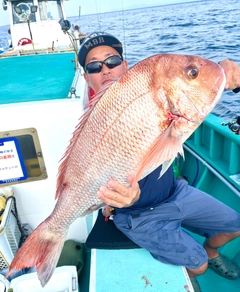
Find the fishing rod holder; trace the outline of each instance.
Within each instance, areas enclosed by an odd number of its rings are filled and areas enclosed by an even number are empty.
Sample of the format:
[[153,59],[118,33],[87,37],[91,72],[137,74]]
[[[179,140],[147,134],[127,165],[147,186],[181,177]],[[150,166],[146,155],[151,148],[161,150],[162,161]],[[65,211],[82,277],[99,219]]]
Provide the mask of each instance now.
[[231,131],[238,135],[240,135],[240,116],[238,116],[235,118],[230,122],[226,123],[222,122],[223,127],[224,126],[228,126]]
[[60,19],[58,23],[60,24],[61,28],[64,32],[66,32],[71,28],[71,24],[70,21],[62,19]]

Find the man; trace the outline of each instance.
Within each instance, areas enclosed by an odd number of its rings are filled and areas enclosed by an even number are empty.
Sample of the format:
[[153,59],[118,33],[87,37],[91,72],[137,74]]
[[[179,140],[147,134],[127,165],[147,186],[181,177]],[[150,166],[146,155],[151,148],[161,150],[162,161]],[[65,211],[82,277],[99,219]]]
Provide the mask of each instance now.
[[[234,279],[240,277],[240,269],[229,260],[218,253],[217,248],[240,236],[240,214],[231,209],[208,195],[188,185],[186,181],[174,179],[172,167],[158,180],[161,166],[137,183],[133,183],[133,177],[128,177],[130,187],[128,188],[109,178],[108,186],[102,186],[97,193],[98,197],[109,206],[114,207],[116,213],[113,219],[115,224],[123,233],[140,246],[146,249],[158,260],[167,263],[185,266],[193,283],[195,283],[195,291],[201,291],[197,283],[195,277],[205,272],[208,265],[223,277]],[[79,63],[85,69],[84,77],[90,87],[96,92],[106,85],[119,77],[127,70],[128,64],[123,58],[122,44],[118,39],[108,33],[98,32],[89,35],[84,41],[79,52]],[[240,69],[237,64],[228,60],[224,60],[220,64],[226,72],[226,89],[233,90],[240,86]],[[188,234],[181,226],[187,229],[207,238],[203,247]],[[104,216],[110,215],[110,208],[106,207],[103,211]]]

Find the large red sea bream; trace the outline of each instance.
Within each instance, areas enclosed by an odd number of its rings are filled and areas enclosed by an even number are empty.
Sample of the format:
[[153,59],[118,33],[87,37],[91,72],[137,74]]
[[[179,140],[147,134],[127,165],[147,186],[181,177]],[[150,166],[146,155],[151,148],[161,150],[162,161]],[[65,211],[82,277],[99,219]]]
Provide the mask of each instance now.
[[104,92],[98,95],[82,118],[74,133],[68,148],[59,169],[56,194],[57,202],[52,214],[37,227],[18,251],[10,266],[9,274],[15,269],[20,269],[36,265],[39,278],[43,287],[48,282],[54,271],[70,225],[77,218],[87,215],[103,206],[96,194],[99,187],[107,184],[107,180],[111,177],[128,186],[127,175],[132,174],[139,180],[148,174],[161,164],[163,164],[162,173],[170,166],[177,153],[182,153],[182,144],[204,120],[219,100],[225,86],[225,75],[223,69],[217,64],[201,57],[169,54],[151,56],[131,68]]

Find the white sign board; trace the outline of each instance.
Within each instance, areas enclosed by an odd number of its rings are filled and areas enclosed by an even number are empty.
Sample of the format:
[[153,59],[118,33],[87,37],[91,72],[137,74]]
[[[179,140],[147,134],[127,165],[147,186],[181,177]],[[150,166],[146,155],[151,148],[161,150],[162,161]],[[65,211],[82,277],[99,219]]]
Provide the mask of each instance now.
[[19,145],[18,141],[15,137],[12,137],[8,138],[0,138],[0,184],[15,182],[17,181],[24,180],[27,178],[27,174],[23,159]]

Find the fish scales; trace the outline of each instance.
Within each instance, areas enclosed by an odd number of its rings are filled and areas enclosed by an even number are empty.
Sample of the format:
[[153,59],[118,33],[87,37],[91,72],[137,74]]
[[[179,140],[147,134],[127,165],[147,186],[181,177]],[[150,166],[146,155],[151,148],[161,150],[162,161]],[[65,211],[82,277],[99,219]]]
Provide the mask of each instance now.
[[[81,205],[78,216],[83,214],[90,205],[94,204],[98,205],[103,203],[97,198],[96,193],[100,185],[105,185],[109,177],[113,177],[123,184],[128,185],[126,178],[128,173],[135,174],[139,165],[138,155],[143,155],[150,146],[154,137],[156,137],[161,133],[158,126],[159,120],[159,116],[158,109],[153,99],[151,99],[150,93],[144,93],[145,85],[142,81],[139,94],[135,92],[137,96],[142,96],[142,98],[134,98],[128,92],[128,88],[122,88],[121,85],[114,84],[99,101],[81,134],[81,137],[76,144],[76,149],[69,160],[69,165],[77,161],[76,169],[69,168],[64,179],[68,181],[77,174],[77,182],[74,181],[77,189],[73,190],[83,198],[84,204],[80,199]],[[121,91],[115,103],[113,91]],[[148,119],[150,112],[154,118]],[[93,196],[90,201],[89,195]]]
[[147,175],[162,163],[163,166],[161,176],[171,164],[178,152],[182,153],[182,144],[202,122],[219,100],[224,89],[225,83],[225,74],[219,65],[200,57],[169,54],[153,56],[140,62],[127,71],[100,96],[96,97],[96,102],[84,115],[74,133],[59,169],[59,173],[56,192],[57,202],[53,212],[33,232],[19,250],[11,263],[8,276],[13,270],[36,265],[40,282],[44,287],[53,274],[56,265],[70,225],[77,218],[88,214],[102,207],[103,203],[98,199],[96,193],[99,187],[106,184],[110,177],[127,186],[127,174],[136,175],[138,180]]

